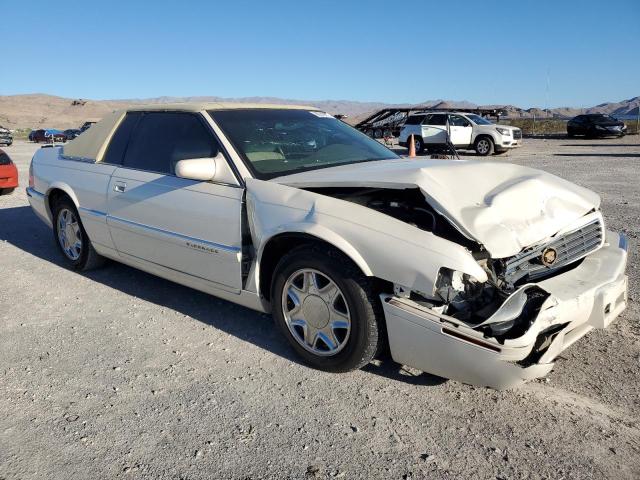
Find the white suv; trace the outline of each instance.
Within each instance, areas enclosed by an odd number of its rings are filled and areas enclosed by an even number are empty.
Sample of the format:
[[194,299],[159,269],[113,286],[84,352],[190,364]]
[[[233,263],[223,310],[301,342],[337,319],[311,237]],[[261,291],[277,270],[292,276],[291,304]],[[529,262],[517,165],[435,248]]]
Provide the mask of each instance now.
[[522,133],[519,128],[503,125],[496,125],[480,115],[467,113],[453,112],[439,112],[435,113],[422,113],[410,115],[400,133],[399,142],[401,146],[409,147],[410,135],[414,135],[416,154],[446,146],[448,136],[452,144],[458,149],[474,149],[478,155],[486,156],[495,153],[502,153],[512,148],[520,146],[522,139]]

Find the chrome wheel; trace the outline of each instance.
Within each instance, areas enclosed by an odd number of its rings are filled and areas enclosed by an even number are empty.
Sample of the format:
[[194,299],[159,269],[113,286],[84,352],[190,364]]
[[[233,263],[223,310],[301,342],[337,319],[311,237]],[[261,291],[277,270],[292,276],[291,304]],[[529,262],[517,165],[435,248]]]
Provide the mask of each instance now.
[[478,141],[477,146],[477,152],[482,155],[484,155],[488,153],[490,149],[490,145],[488,140],[484,139],[482,139]]
[[348,341],[351,330],[351,317],[345,297],[336,283],[323,273],[312,269],[302,269],[293,273],[286,281],[282,293],[282,309],[285,322],[293,338],[304,348],[315,355],[328,356],[335,355],[343,349]]
[[66,208],[63,208],[58,215],[57,234],[58,240],[62,249],[67,257],[74,261],[78,260],[81,256],[83,243],[82,242],[82,235],[79,224],[74,212]]

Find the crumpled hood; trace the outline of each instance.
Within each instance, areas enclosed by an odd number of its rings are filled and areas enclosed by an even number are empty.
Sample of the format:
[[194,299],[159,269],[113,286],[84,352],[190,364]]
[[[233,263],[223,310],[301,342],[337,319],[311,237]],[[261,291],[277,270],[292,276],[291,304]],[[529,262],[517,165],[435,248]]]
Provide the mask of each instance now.
[[464,234],[484,245],[493,258],[503,258],[517,254],[524,248],[541,243],[578,218],[599,207],[600,199],[596,193],[543,171],[506,163],[479,161],[456,161],[399,159],[354,164],[310,171],[276,178],[271,181],[295,187],[365,187],[398,189],[419,188],[433,208],[446,217]]

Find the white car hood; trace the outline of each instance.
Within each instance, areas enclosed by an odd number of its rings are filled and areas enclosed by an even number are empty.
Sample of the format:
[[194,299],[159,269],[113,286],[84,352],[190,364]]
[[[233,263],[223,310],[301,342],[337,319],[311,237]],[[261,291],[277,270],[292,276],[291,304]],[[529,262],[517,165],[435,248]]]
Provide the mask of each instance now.
[[517,254],[524,248],[544,242],[564,227],[593,210],[599,208],[600,198],[596,193],[545,172],[529,168],[506,163],[479,161],[459,161],[396,159],[382,161],[366,162],[309,171],[276,178],[271,181],[295,187],[367,187],[397,189],[419,188],[434,209],[449,219],[464,235],[481,243],[493,258],[503,258]]

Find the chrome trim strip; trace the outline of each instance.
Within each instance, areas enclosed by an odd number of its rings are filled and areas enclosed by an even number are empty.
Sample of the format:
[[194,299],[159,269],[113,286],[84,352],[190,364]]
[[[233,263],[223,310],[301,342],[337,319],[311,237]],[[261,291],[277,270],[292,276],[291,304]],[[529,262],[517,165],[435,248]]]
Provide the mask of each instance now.
[[241,251],[241,247],[236,247],[224,245],[197,238],[184,235],[174,232],[134,222],[118,217],[107,215],[108,221],[114,220],[113,221],[151,232],[158,233],[171,237],[189,242],[197,243],[209,248],[226,251],[226,252],[236,254]]
[[69,156],[62,154],[57,157],[62,160],[71,161],[73,161],[85,163],[96,163],[96,160],[85,157],[79,157]]
[[106,218],[107,214],[104,212],[99,211],[82,207],[78,208],[81,213],[86,213],[92,216],[98,217],[101,218]]
[[32,197],[38,198],[40,199],[44,199],[45,195],[37,191],[31,187],[27,187],[26,190],[26,192],[27,196]]

